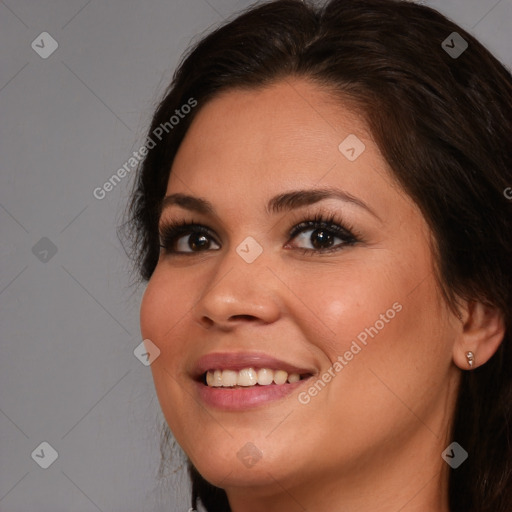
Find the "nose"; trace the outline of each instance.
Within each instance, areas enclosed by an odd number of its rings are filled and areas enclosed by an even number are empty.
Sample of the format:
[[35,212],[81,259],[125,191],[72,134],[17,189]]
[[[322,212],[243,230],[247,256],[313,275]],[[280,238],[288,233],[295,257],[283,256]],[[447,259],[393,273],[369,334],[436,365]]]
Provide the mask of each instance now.
[[221,259],[214,269],[194,307],[193,314],[197,322],[202,326],[210,329],[216,327],[221,330],[230,330],[241,324],[249,322],[267,324],[274,322],[281,316],[281,303],[278,290],[279,282],[267,267],[268,263],[262,255],[253,263],[248,263],[241,258],[237,252],[233,249]]

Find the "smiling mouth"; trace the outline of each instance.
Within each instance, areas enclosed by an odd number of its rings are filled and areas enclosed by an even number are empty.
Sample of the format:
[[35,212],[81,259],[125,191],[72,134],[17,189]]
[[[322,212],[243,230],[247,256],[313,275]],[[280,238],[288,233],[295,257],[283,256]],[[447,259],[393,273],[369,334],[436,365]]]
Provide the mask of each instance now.
[[267,368],[257,368],[249,367],[241,370],[223,369],[209,370],[203,374],[201,380],[204,385],[213,388],[225,388],[230,389],[245,388],[249,388],[261,386],[282,386],[288,384],[292,384],[309,378],[313,375],[309,373],[300,374],[298,373],[289,373],[284,370],[275,370]]

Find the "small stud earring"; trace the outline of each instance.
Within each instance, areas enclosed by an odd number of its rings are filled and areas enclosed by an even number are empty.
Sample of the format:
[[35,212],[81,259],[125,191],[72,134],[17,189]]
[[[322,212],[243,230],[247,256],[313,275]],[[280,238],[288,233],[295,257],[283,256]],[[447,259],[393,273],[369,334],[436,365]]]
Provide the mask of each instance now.
[[465,353],[467,360],[467,361],[470,368],[472,368],[474,363],[474,353],[470,351],[469,351]]

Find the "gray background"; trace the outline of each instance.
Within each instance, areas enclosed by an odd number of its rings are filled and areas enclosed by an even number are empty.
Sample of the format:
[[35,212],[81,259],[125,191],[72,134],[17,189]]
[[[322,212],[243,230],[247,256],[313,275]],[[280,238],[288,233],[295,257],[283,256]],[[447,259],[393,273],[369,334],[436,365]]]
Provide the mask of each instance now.
[[[138,310],[143,288],[129,287],[130,265],[116,235],[132,180],[133,172],[100,201],[91,193],[113,175],[142,144],[153,108],[169,81],[181,54],[198,35],[252,2],[245,0],[152,0],[145,2],[130,0],[0,0],[0,349],[0,512],[87,511],[188,511],[188,485],[179,452],[169,466],[167,479],[158,481],[160,427],[163,419],[153,387],[150,369],[139,362],[132,352],[141,341],[138,323]],[[435,7],[471,31],[511,69],[512,0],[439,0],[422,2]],[[45,440],[58,452],[58,459],[47,469],[40,468],[30,455]],[[45,30],[58,42],[58,49],[46,59],[41,58],[30,45]],[[45,253],[49,247],[45,236],[58,251]]]

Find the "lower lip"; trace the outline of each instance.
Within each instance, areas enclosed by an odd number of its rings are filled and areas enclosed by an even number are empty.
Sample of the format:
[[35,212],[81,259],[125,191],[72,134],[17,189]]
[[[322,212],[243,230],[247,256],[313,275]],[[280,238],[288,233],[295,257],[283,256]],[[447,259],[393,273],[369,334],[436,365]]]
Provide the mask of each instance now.
[[280,385],[273,384],[265,386],[256,386],[235,388],[210,387],[200,382],[197,383],[199,395],[202,401],[208,405],[219,409],[237,411],[255,408],[284,398],[288,396],[299,387],[309,380],[309,378],[293,383],[288,383]]

